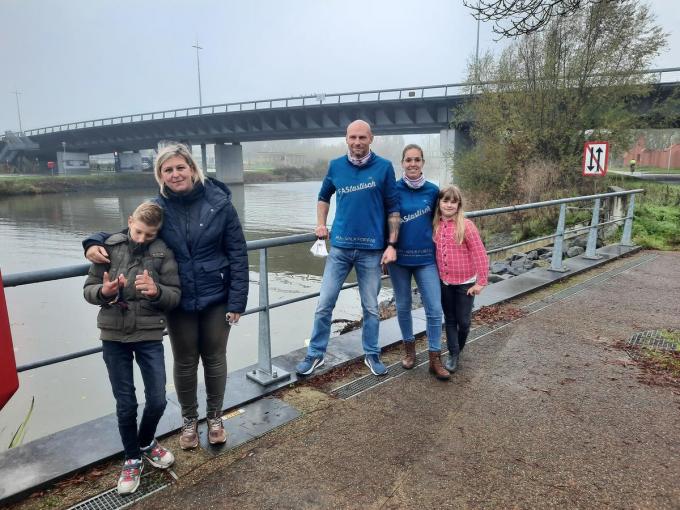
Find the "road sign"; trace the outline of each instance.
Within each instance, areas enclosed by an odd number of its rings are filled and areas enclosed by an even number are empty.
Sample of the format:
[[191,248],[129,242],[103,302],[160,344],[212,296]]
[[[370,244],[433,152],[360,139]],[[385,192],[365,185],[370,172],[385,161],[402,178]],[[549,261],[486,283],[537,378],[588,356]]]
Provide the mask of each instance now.
[[55,162],[53,161],[48,161],[47,163],[47,167],[48,169],[52,169],[55,168]]
[[609,150],[609,146],[608,142],[585,142],[584,146],[583,169],[583,176],[605,176],[608,168]]

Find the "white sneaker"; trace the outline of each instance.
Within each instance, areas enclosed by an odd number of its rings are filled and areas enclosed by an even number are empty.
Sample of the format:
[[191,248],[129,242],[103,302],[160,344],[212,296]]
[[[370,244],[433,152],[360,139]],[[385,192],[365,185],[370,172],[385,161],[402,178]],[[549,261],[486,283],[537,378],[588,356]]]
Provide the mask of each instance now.
[[143,470],[143,463],[142,459],[129,459],[125,460],[121,474],[118,480],[117,487],[118,494],[123,495],[131,494],[135,492],[139,486],[140,482],[140,478]]
[[173,454],[167,449],[160,445],[155,438],[152,443],[148,447],[141,450],[143,457],[153,466],[160,469],[167,469],[174,463],[175,459]]

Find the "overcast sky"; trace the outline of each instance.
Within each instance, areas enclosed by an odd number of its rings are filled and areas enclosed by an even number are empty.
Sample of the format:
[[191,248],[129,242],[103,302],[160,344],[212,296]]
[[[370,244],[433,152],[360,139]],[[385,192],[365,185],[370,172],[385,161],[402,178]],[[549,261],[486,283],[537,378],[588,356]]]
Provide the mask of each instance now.
[[[464,79],[467,60],[475,54],[476,22],[460,0],[250,0],[235,1],[180,0],[0,0],[0,131],[19,129],[14,89],[21,91],[19,98],[23,129],[28,129],[69,122],[198,105],[195,40],[199,39],[203,105],[301,95],[454,83]],[[671,34],[669,49],[657,61],[656,67],[680,67],[680,11],[676,0],[654,0],[650,2],[663,28]],[[481,24],[480,51],[499,49],[488,24]]]

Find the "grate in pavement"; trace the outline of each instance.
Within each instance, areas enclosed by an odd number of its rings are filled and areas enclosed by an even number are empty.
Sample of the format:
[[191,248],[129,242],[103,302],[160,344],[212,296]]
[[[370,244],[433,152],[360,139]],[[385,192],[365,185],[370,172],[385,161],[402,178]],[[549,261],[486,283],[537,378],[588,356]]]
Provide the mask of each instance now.
[[[402,367],[400,362],[388,366],[388,374],[384,376],[375,376],[372,374],[357,379],[332,391],[331,394],[339,398],[346,399],[397,377],[408,371]],[[428,360],[428,351],[422,351],[416,355],[416,366],[420,365]]]
[[679,335],[680,331],[674,330],[649,330],[634,334],[627,342],[630,345],[644,347],[651,347],[655,349],[669,351],[679,351],[680,349],[678,343],[671,341],[668,337],[669,333],[675,336]]
[[170,485],[168,481],[164,479],[156,473],[150,473],[142,476],[140,485],[136,492],[130,495],[124,496],[119,495],[116,488],[111,489],[87,500],[81,502],[69,508],[68,510],[117,510],[126,508],[137,502]]
[[[588,288],[601,283],[632,268],[643,264],[655,259],[659,255],[651,254],[631,261],[617,268],[607,271],[585,281],[559,291],[544,298],[521,308],[527,315],[535,312],[578,293]],[[378,377],[371,374],[355,380],[332,391],[331,394],[339,398],[346,399],[352,397],[402,375],[407,372],[399,362],[388,367],[389,371],[386,376]],[[503,327],[512,322],[504,320],[490,325],[482,325],[471,330],[467,342],[471,342]],[[428,351],[422,351],[416,355],[416,367],[428,361]],[[448,355],[443,353],[442,358]]]

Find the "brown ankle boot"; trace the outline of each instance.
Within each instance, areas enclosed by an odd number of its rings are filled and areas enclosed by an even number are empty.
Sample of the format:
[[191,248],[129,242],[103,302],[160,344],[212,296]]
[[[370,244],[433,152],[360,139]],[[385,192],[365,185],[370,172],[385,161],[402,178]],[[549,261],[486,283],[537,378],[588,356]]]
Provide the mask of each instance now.
[[442,380],[450,380],[450,374],[443,366],[441,362],[440,356],[440,352],[433,351],[429,351],[429,370],[437,379]]
[[404,341],[405,355],[401,363],[403,368],[408,369],[412,369],[415,364],[416,352],[415,345],[415,341],[409,341],[411,342]]

